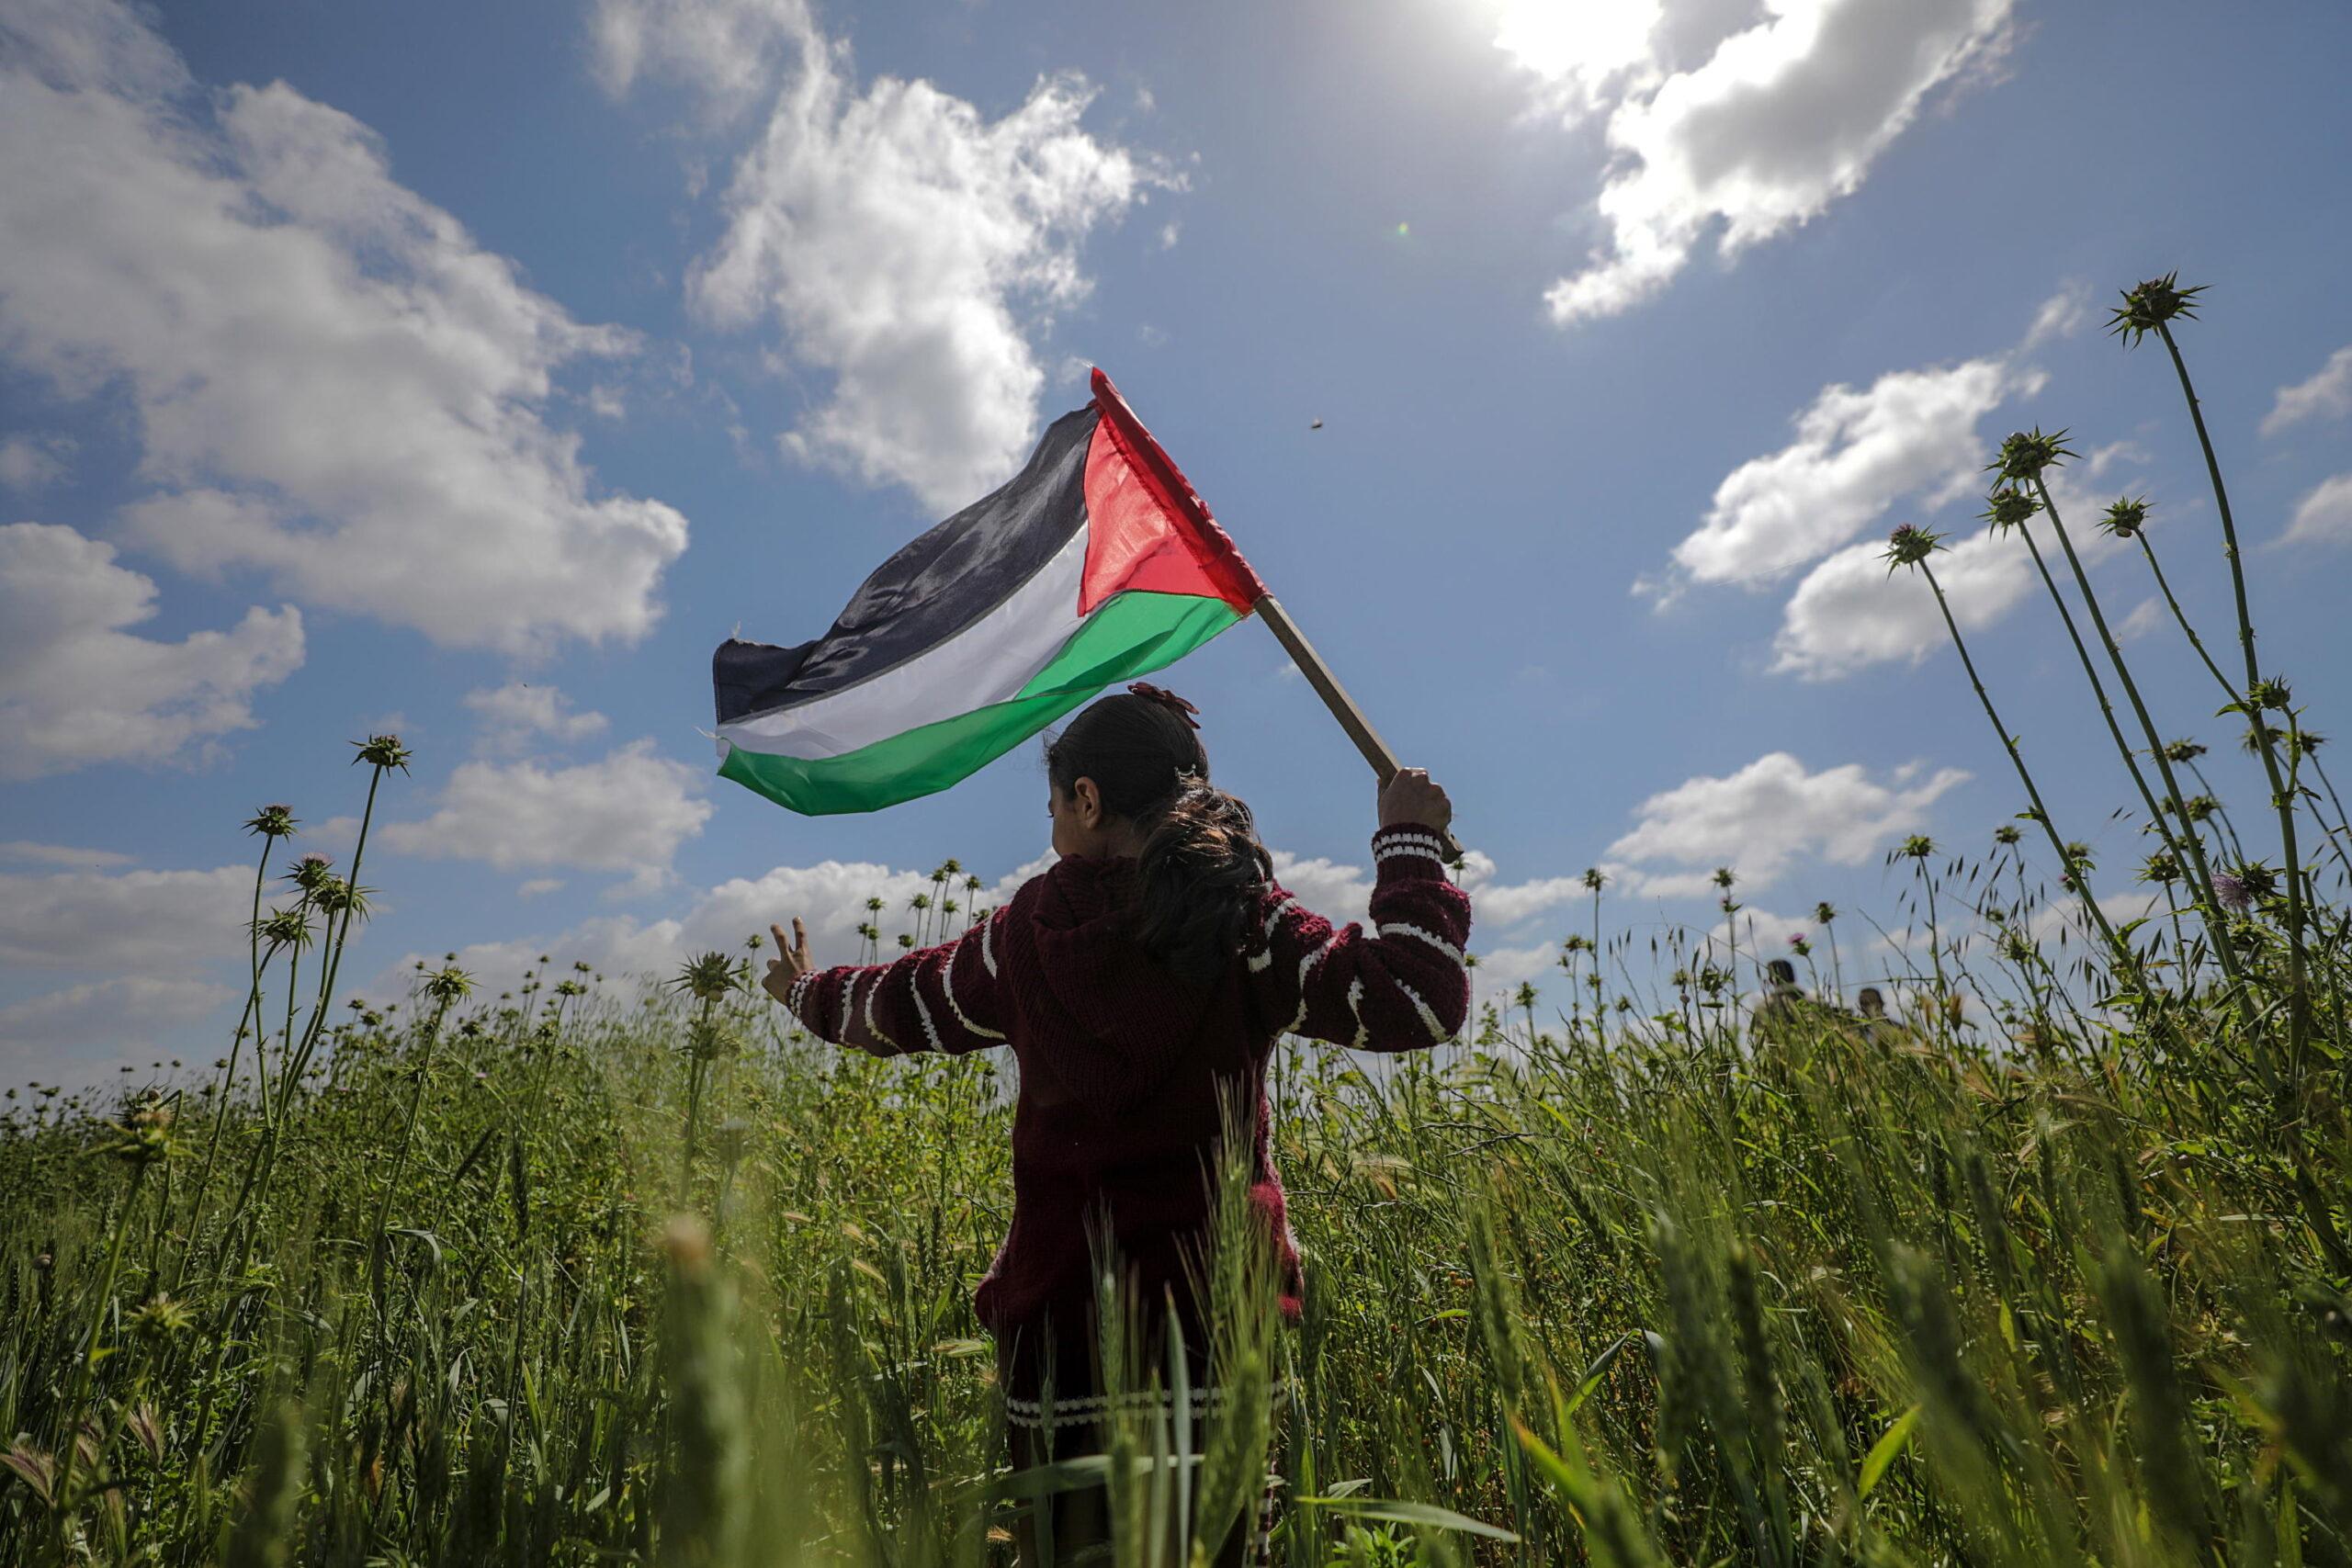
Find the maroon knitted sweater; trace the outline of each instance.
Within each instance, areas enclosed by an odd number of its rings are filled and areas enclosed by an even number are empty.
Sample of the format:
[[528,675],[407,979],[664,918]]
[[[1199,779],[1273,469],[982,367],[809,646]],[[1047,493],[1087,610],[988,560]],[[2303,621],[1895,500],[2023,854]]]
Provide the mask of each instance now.
[[1253,1202],[1281,1244],[1286,1313],[1298,1312],[1297,1255],[1270,1146],[1264,1073],[1272,1044],[1284,1032],[1372,1051],[1411,1051],[1450,1040],[1464,1025],[1470,996],[1463,953],[1470,921],[1468,897],[1445,877],[1435,836],[1412,826],[1375,833],[1372,932],[1354,923],[1338,931],[1271,882],[1257,893],[1242,951],[1214,985],[1180,980],[1141,950],[1129,932],[1137,866],[1129,859],[1064,858],[959,939],[877,966],[841,966],[802,977],[788,998],[802,1024],[825,1040],[892,1053],[965,1052],[1010,1043],[1021,1069],[1012,1142],[1015,1207],[1011,1230],[974,1299],[978,1316],[1001,1339],[1046,1317],[1081,1323],[1091,1300],[1089,1217],[1100,1208],[1144,1302],[1159,1302],[1164,1285],[1187,1298],[1185,1262],[1205,1237],[1222,1094],[1255,1107]]

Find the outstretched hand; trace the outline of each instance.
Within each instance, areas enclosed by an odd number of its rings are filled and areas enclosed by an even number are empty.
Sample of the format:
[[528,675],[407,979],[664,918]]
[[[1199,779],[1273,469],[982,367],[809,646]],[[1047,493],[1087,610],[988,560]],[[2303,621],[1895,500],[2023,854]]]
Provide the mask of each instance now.
[[762,982],[763,987],[776,1002],[787,1002],[791,987],[800,976],[816,972],[816,966],[810,955],[804,923],[799,917],[792,919],[792,936],[788,942],[781,926],[771,924],[777,956],[770,961]]

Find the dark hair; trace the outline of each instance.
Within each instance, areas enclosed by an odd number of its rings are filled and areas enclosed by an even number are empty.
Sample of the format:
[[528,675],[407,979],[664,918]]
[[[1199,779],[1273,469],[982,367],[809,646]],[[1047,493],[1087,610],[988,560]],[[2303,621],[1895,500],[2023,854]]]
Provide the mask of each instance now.
[[1883,1011],[1883,998],[1877,987],[1865,986],[1857,994],[1857,1006],[1867,1014],[1874,1007]]
[[1137,689],[1104,697],[1088,706],[1046,746],[1048,781],[1058,795],[1069,795],[1080,777],[1093,780],[1106,812],[1133,822],[1145,838],[1139,860],[1139,895],[1135,934],[1145,949],[1180,976],[1204,983],[1214,980],[1241,948],[1244,926],[1253,893],[1272,878],[1271,859],[1256,836],[1251,812],[1243,802],[1209,785],[1209,761],[1190,715],[1190,705],[1140,682]]
[[1768,962],[1767,970],[1771,980],[1777,984],[1790,985],[1794,983],[1795,974],[1792,963],[1787,959],[1776,958]]

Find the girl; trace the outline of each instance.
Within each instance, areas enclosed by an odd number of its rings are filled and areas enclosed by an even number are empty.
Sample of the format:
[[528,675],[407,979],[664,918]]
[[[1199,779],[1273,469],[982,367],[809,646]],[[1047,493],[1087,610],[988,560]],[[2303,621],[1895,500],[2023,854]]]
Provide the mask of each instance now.
[[[1252,1203],[1279,1249],[1284,1315],[1299,1314],[1299,1263],[1270,1147],[1264,1077],[1272,1045],[1286,1032],[1365,1050],[1412,1051],[1452,1039],[1467,1015],[1468,901],[1439,860],[1451,802],[1421,770],[1402,771],[1379,792],[1371,931],[1332,928],[1277,886],[1246,805],[1212,786],[1192,704],[1142,682],[1090,705],[1046,747],[1055,865],[957,940],[876,966],[816,969],[799,918],[763,982],[818,1037],[877,1055],[1010,1046],[1021,1069],[1012,1132],[1013,1221],[974,1303],[999,1345],[1000,1381],[1022,1466],[1100,1450],[1090,1225],[1114,1244],[1137,1303],[1173,1302],[1188,1348],[1208,1342],[1191,1286],[1211,1224],[1209,1185],[1226,1104],[1254,1108]],[[1101,1538],[1100,1492],[1057,1503],[1052,1537],[1060,1552]],[[1221,1560],[1238,1561],[1248,1529],[1238,1528]]]

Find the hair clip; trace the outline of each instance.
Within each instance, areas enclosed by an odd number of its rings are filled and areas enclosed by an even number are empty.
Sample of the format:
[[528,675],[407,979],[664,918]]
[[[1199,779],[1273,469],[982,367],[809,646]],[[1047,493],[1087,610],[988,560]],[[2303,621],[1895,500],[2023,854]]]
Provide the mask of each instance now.
[[1130,694],[1166,706],[1174,711],[1195,731],[1200,728],[1196,716],[1200,712],[1194,705],[1172,693],[1146,682],[1137,681],[1130,683],[1127,688]]

